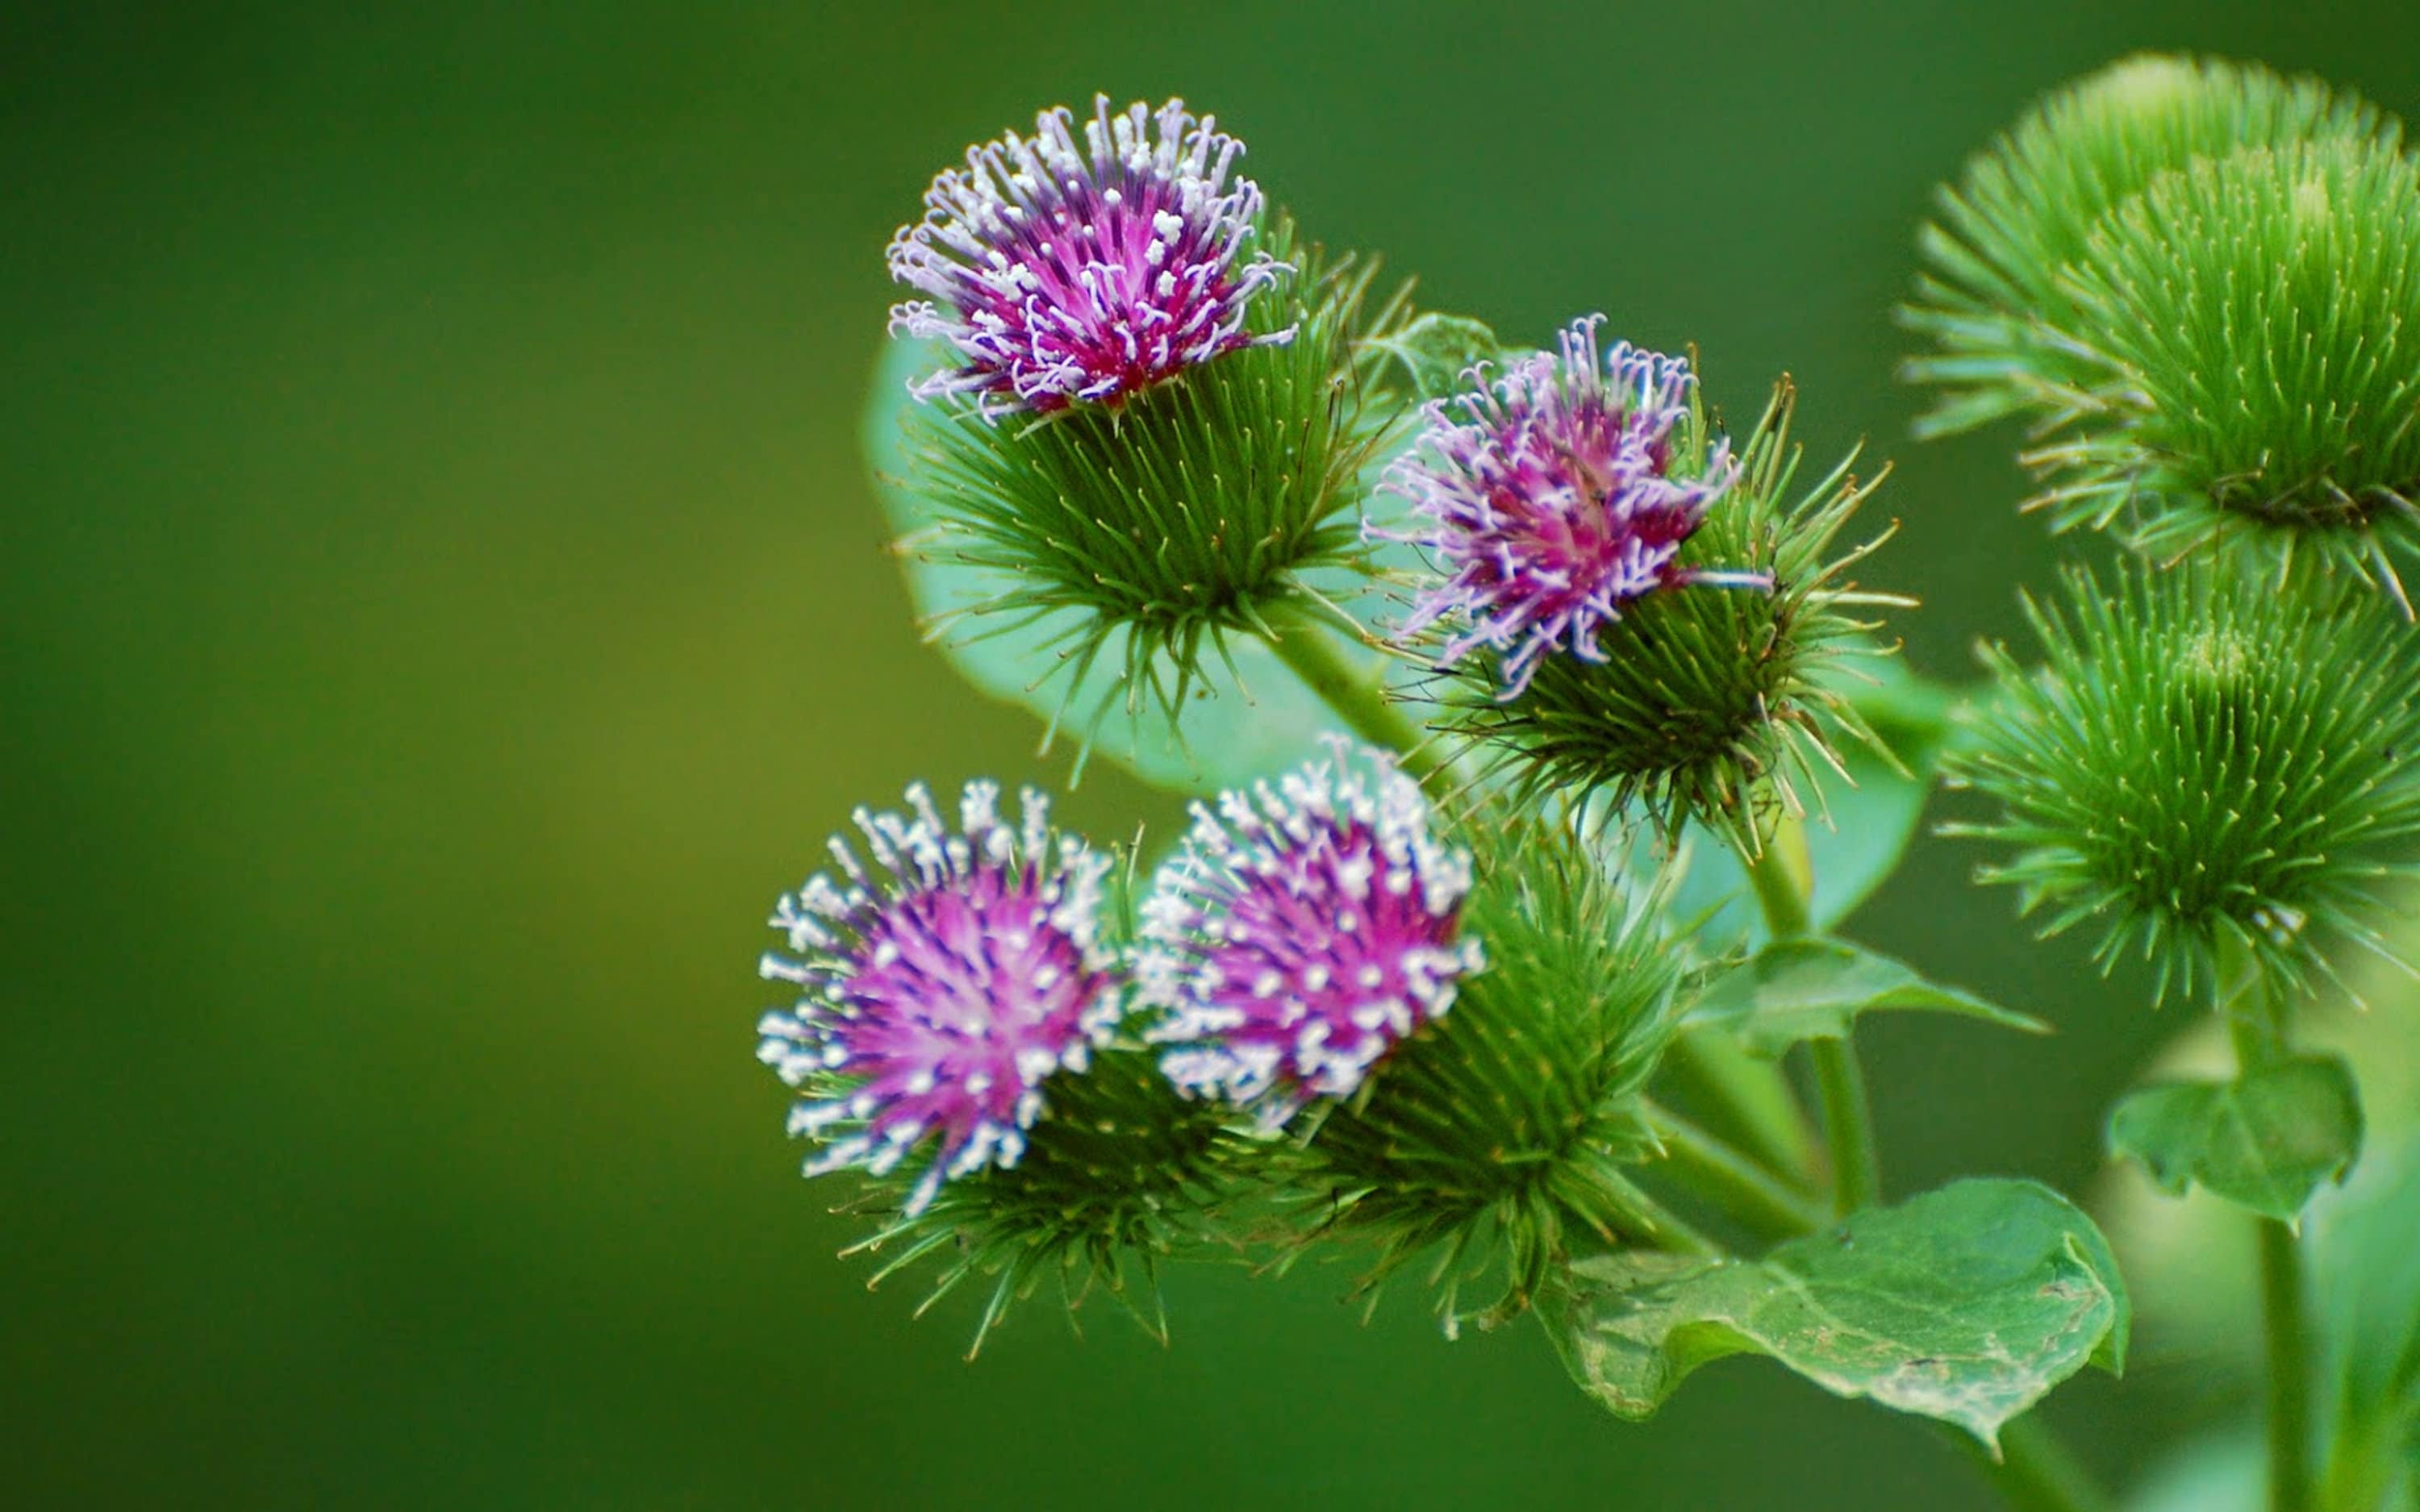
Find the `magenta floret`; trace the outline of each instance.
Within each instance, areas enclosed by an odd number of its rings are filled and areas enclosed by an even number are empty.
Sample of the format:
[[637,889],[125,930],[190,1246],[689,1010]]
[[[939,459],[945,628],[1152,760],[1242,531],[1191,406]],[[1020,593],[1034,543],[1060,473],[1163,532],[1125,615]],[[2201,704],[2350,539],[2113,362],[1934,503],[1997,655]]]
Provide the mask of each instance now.
[[905,1207],[921,1212],[946,1180],[1016,1163],[1055,1074],[1081,1072],[1120,1020],[1124,989],[1112,957],[1099,943],[1098,920],[1107,859],[1047,825],[1047,799],[1032,789],[1021,794],[1018,826],[1000,818],[996,783],[968,783],[954,833],[945,826],[922,784],[907,791],[909,813],[857,811],[871,867],[839,836],[830,844],[840,873],[821,872],[781,901],[770,923],[787,934],[790,954],[768,952],[762,973],[802,989],[797,1006],[761,1020],[759,1057],[802,1094],[790,1118],[791,1134],[824,1141],[804,1168],[812,1176],[851,1165],[885,1175],[925,1149],[931,1152]]
[[986,414],[1059,409],[1077,402],[1113,403],[1238,347],[1290,340],[1292,330],[1254,335],[1246,326],[1249,301],[1293,269],[1249,247],[1264,204],[1257,185],[1233,171],[1243,145],[1171,99],[1155,114],[1139,101],[1114,116],[1101,95],[1078,144],[1064,106],[1042,112],[1030,140],[1013,131],[969,149],[965,168],[941,172],[927,192],[924,219],[897,232],[887,254],[892,277],[932,297],[893,307],[893,333],[947,342],[963,363],[911,385],[920,399],[965,393]]
[[1418,442],[1388,470],[1385,487],[1406,501],[1426,525],[1396,536],[1425,548],[1446,576],[1414,606],[1406,635],[1443,620],[1450,630],[1437,659],[1450,665],[1482,648],[1500,654],[1501,698],[1518,697],[1545,656],[1561,651],[1589,661],[1605,659],[1596,636],[1631,604],[1663,588],[1689,582],[1770,586],[1763,575],[1691,570],[1678,562],[1680,548],[1738,479],[1740,466],[1722,440],[1686,475],[1677,475],[1675,433],[1688,420],[1694,378],[1686,361],[1620,344],[1600,361],[1595,333],[1601,316],[1576,320],[1559,338],[1559,354],[1537,353],[1512,363],[1491,384],[1474,368],[1475,392],[1428,404]]
[[1246,792],[1225,792],[1214,810],[1199,803],[1185,851],[1164,872],[1145,910],[1137,978],[1140,1001],[1166,1013],[1151,1038],[1167,1045],[1162,1069],[1181,1089],[1254,1107],[1267,1126],[1282,1123],[1312,1097],[1348,1097],[1392,1047],[1451,1007],[1460,979],[1484,964],[1479,941],[1460,935],[1460,910],[1471,882],[1469,856],[1438,843],[1419,786],[1373,751],[1352,757],[1341,745],[1335,756]]

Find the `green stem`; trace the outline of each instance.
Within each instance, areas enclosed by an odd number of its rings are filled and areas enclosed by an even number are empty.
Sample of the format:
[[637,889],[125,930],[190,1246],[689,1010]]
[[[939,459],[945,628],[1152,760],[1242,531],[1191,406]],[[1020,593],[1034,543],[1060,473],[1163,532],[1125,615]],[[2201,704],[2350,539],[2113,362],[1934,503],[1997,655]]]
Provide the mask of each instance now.
[[1644,1193],[1634,1190],[1628,1198],[1629,1204],[1649,1230],[1647,1237],[1652,1246],[1672,1254],[1706,1257],[1718,1257],[1726,1253],[1724,1247]]
[[[2306,1318],[2306,1290],[2298,1237],[2289,1224],[2261,1216],[2257,1222],[2265,1340],[2269,1368],[2269,1481],[2271,1512],[2304,1512],[2311,1504],[2311,1367]],[[2241,1072],[2249,1072],[2276,1063],[2291,1054],[2282,1004],[2247,945],[2222,933],[2216,952],[2214,982],[2217,1008],[2227,1024]]]
[[1750,1055],[1732,1039],[1715,1030],[1684,1030],[1675,1037],[1668,1054],[1674,1069],[1708,1105],[1701,1111],[1716,1125],[1716,1131],[1739,1145],[1775,1173],[1802,1182],[1819,1170],[1819,1142],[1810,1121],[1776,1062]]
[[1785,818],[1761,850],[1751,856],[1744,847],[1739,850],[1772,938],[1778,942],[1812,933],[1810,901],[1812,890],[1811,862],[1802,822]]
[[1852,1040],[1844,1034],[1842,1038],[1814,1040],[1809,1044],[1834,1175],[1834,1204],[1837,1214],[1845,1216],[1873,1203],[1880,1195],[1879,1159],[1861,1067]]
[[[1852,1038],[1845,1034],[1838,1040],[1813,1040],[1810,1049],[1834,1179],[1835,1211],[1844,1216],[1872,1203],[1880,1194],[1879,1162],[1864,1080]],[[1770,933],[1777,943],[1809,933],[1811,883],[1803,824],[1785,818],[1771,840],[1755,855],[1742,855]]]
[[2001,1456],[1997,1458],[1970,1435],[1954,1429],[1945,1429],[1968,1454],[2011,1506],[2037,1512],[2106,1512],[2111,1504],[2106,1494],[2055,1434],[2033,1413],[2007,1424],[2000,1433]]
[[1273,619],[1264,640],[1277,656],[1328,705],[1354,733],[1371,744],[1396,752],[1404,770],[1417,777],[1426,777],[1439,765],[1426,732],[1404,715],[1400,705],[1387,696],[1381,676],[1348,655],[1333,631],[1306,614],[1294,613]]
[[1671,1164],[1675,1179],[1748,1227],[1759,1239],[1769,1242],[1808,1232],[1825,1221],[1825,1209],[1806,1192],[1780,1180],[1731,1146],[1670,1111],[1649,1103],[1647,1116]]

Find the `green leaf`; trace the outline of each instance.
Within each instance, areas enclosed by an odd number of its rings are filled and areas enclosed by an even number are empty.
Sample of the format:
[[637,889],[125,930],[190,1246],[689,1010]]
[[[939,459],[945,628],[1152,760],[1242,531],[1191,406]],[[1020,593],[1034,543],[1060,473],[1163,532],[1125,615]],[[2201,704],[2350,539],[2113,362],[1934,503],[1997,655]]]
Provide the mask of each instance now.
[[[1845,742],[1839,753],[1849,779],[1824,770],[1816,787],[1818,807],[1806,826],[1814,877],[1811,912],[1817,929],[1830,928],[1845,918],[1891,873],[1915,838],[1949,732],[1949,713],[1957,695],[1892,658],[1859,658],[1859,668],[1880,680],[1878,686],[1843,680],[1839,691],[1898,760],[1900,770],[1860,742]],[[1674,917],[1708,916],[1700,936],[1716,949],[1762,938],[1762,929],[1744,869],[1723,840],[1693,825],[1684,830],[1688,867],[1674,889]],[[1632,864],[1653,867],[1653,836],[1639,836]]]
[[1998,1429],[2088,1363],[2121,1369],[2131,1310],[2109,1246],[2090,1220],[2063,1196],[2030,1180],[1968,1179],[1891,1208],[1863,1211],[1830,1230],[1784,1243],[1761,1261],[1622,1253],[1575,1262],[1568,1293],[1547,1299],[1547,1326],[1577,1382],[1620,1416],[1650,1416],[1698,1366],[1730,1354],[1761,1353],[1829,1391],[1955,1425],[1995,1447]]
[[2283,1222],[2295,1222],[2321,1184],[2341,1180],[2359,1153],[2364,1121],[2356,1086],[2348,1064],[2335,1057],[2300,1057],[2249,1072],[2233,1082],[2181,1081],[2145,1087],[2122,1099],[2111,1112],[2107,1139],[2113,1156],[2140,1159],[2162,1188],[2180,1195],[2194,1183],[2238,1206]]
[[913,604],[922,622],[958,614],[933,637],[955,669],[984,693],[1029,710],[1048,725],[1051,737],[1109,756],[1155,785],[1181,791],[1243,784],[1300,762],[1323,732],[1341,728],[1319,699],[1256,640],[1234,639],[1233,675],[1195,688],[1171,726],[1145,691],[1140,717],[1129,711],[1129,690],[1120,680],[1125,646],[1115,638],[1086,673],[1071,680],[1061,668],[1060,648],[1083,619],[1079,611],[1063,610],[1003,628],[969,610],[1000,600],[1009,586],[1005,574],[951,560],[944,550],[918,548],[935,522],[930,507],[909,484],[918,465],[910,425],[918,403],[907,392],[908,379],[944,362],[937,344],[893,340],[877,367],[863,421],[862,442],[877,500],[902,543],[898,550]]
[[1465,391],[1464,374],[1475,364],[1497,356],[1500,347],[1492,328],[1476,318],[1435,312],[1421,313],[1396,331],[1357,343],[1357,355],[1383,375],[1388,365],[1398,369],[1404,383],[1422,399],[1443,397]]
[[1686,1028],[1713,1027],[1731,1034],[1751,1053],[1775,1057],[1803,1041],[1847,1038],[1858,1014],[1879,1011],[1929,1011],[1954,1013],[2032,1033],[2048,1033],[2048,1025],[1962,991],[1931,982],[1901,962],[1838,939],[1804,939],[1767,946],[1749,960],[1714,980],[1683,1017]]

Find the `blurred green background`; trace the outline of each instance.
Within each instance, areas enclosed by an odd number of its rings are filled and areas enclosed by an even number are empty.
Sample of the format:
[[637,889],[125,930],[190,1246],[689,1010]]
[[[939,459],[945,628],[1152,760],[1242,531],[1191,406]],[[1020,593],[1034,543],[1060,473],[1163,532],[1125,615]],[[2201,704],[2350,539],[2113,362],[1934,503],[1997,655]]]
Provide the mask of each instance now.
[[[25,1507],[1931,1507],[1989,1505],[1947,1448],[1911,1421],[1839,1405],[1757,1363],[1710,1370],[1652,1427],[1617,1425],[1566,1384],[1533,1329],[1447,1345],[1408,1298],[1361,1327],[1331,1270],[1268,1285],[1216,1270],[1177,1275],[1171,1351],[1096,1306],[1080,1340],[1037,1308],[967,1365],[965,1308],[909,1323],[912,1287],[869,1295],[781,1132],[783,1092],[752,1059],[762,917],[854,802],[973,775],[1048,776],[1023,714],[979,701],[915,635],[853,445],[859,402],[884,332],[883,243],[937,167],[1047,101],[1183,93],[1250,141],[1252,173],[1329,242],[1382,249],[1436,301],[1532,340],[1591,307],[1646,344],[1699,343],[1715,397],[1745,407],[1787,367],[1818,452],[1867,436],[1900,465],[1880,505],[1906,528],[1872,576],[1928,600],[1903,625],[1919,667],[1963,677],[1972,639],[2013,627],[2013,585],[2051,561],[2000,434],[1916,450],[1890,320],[1930,187],[2040,89],[2133,48],[2189,45],[2319,71],[2408,116],[2420,112],[2420,8],[2234,3],[1322,7],[1252,2],[1200,10],[1100,6],[64,6],[0,21],[0,757],[7,1095],[0,1098],[0,1499]],[[1895,1191],[1977,1170],[2092,1181],[2098,1111],[2172,1026],[2138,1010],[2140,981],[2089,982],[2076,949],[2028,946],[2002,897],[1962,885],[1973,856],[1932,842],[1859,920],[1873,942],[2061,1024],[2046,1043],[1937,1022],[1877,1023],[1869,1052]],[[2097,1463],[2128,1475],[2149,1443],[2226,1416],[2226,1371],[2151,1339],[2127,1382],[2082,1381],[2053,1403]],[[1066,812],[1104,835],[1172,821],[1177,802],[1097,767]]]

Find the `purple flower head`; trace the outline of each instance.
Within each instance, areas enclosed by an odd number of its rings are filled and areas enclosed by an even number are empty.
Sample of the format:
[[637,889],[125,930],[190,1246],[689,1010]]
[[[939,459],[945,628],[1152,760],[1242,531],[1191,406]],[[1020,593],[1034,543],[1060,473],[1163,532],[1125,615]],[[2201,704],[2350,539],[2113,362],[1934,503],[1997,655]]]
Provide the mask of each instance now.
[[1078,401],[1114,402],[1238,347],[1290,340],[1293,331],[1255,336],[1245,329],[1251,296],[1293,270],[1262,253],[1246,254],[1264,203],[1254,182],[1230,173],[1244,146],[1171,99],[1154,116],[1140,100],[1116,116],[1101,95],[1078,146],[1064,106],[1041,112],[1032,140],[1014,132],[969,149],[965,170],[947,169],[933,179],[923,222],[899,229],[886,257],[892,279],[933,296],[893,307],[892,333],[946,340],[966,363],[911,386],[919,398],[966,393],[985,414],[1055,410]]
[[1216,812],[1199,803],[1186,850],[1164,872],[1144,911],[1137,976],[1140,1001],[1167,1011],[1151,1039],[1171,1046],[1162,1070],[1181,1089],[1258,1106],[1264,1125],[1275,1128],[1315,1096],[1347,1097],[1393,1045],[1450,1008],[1460,978],[1484,964],[1479,941],[1457,938],[1461,903],[1471,884],[1469,856],[1440,845],[1430,831],[1430,810],[1417,785],[1373,751],[1367,778],[1340,739],[1335,755],[1252,791],[1222,793]]
[[1741,473],[1726,441],[1717,441],[1695,477],[1674,477],[1674,431],[1687,418],[1694,378],[1685,361],[1620,344],[1599,361],[1595,332],[1602,316],[1576,320],[1559,338],[1559,357],[1540,352],[1513,363],[1490,386],[1475,367],[1476,392],[1428,404],[1419,441],[1389,469],[1385,485],[1430,523],[1400,537],[1428,548],[1448,577],[1421,596],[1404,626],[1406,634],[1450,616],[1459,625],[1438,657],[1449,665],[1482,646],[1501,653],[1501,700],[1519,696],[1545,655],[1562,649],[1584,660],[1604,660],[1596,635],[1631,603],[1664,587],[1693,581],[1770,586],[1761,574],[1697,572],[1677,563],[1677,552]]
[[929,1141],[933,1152],[906,1206],[910,1215],[925,1208],[944,1180],[1017,1162],[1054,1072],[1080,1072],[1120,1019],[1122,988],[1097,938],[1102,880],[1109,861],[1048,826],[1047,797],[1030,788],[1020,795],[1020,825],[1013,827],[998,815],[998,784],[979,780],[965,787],[956,833],[948,830],[921,783],[906,793],[911,814],[855,812],[874,866],[870,869],[840,836],[830,845],[841,875],[819,872],[780,902],[770,924],[787,933],[790,954],[767,953],[761,973],[801,988],[799,1004],[761,1020],[759,1057],[803,1094],[788,1120],[794,1137],[845,1127],[805,1165],[810,1176],[851,1165],[886,1175]]

